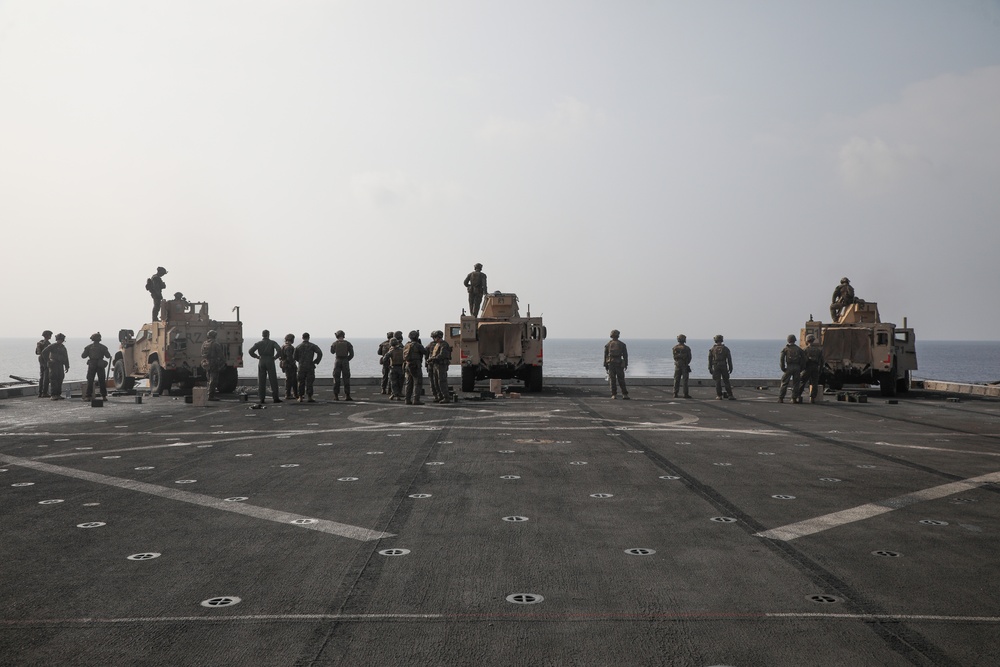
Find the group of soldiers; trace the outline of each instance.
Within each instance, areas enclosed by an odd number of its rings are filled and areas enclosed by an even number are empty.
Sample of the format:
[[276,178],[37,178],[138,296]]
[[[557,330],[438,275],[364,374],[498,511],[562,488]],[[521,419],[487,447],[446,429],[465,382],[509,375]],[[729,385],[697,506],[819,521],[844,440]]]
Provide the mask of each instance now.
[[[419,331],[410,331],[405,345],[401,331],[387,332],[385,341],[379,344],[377,352],[382,368],[381,394],[390,396],[390,400],[404,401],[408,405],[422,405],[420,398],[423,392],[423,368],[426,367],[435,403],[443,403],[452,400],[447,374],[452,354],[451,346],[445,341],[443,330],[431,331],[431,341],[426,347],[421,343]],[[258,360],[258,396],[260,405],[265,402],[268,387],[270,387],[274,403],[280,403],[278,383],[275,362],[285,374],[285,400],[295,400],[299,402],[315,402],[314,395],[315,371],[323,357],[323,351],[310,340],[310,333],[302,333],[302,342],[296,345],[293,333],[286,335],[282,347],[270,338],[270,332],[264,329],[261,339],[250,348],[249,355]],[[340,400],[341,386],[344,391],[344,400],[352,402],[350,361],[355,357],[354,345],[346,340],[344,331],[338,330],[329,351],[334,357],[334,400]],[[215,400],[216,386],[211,373],[211,363],[213,332],[209,332],[209,340],[204,343],[202,350],[203,364],[209,372],[209,400]]]
[[[38,398],[63,399],[62,386],[66,372],[70,369],[68,352],[65,346],[65,335],[61,333],[55,334],[55,342],[52,342],[52,330],[44,330],[42,334],[42,339],[37,342],[35,352],[38,357],[39,371]],[[95,381],[102,399],[107,399],[106,369],[108,365],[107,359],[112,359],[109,349],[101,343],[102,335],[98,332],[90,336],[91,343],[85,347],[81,357],[87,360],[87,387],[83,396],[83,400],[91,400],[94,394]]]
[[[794,335],[789,335],[780,355],[780,366],[783,373],[777,401],[783,403],[790,384],[792,385],[792,403],[801,403],[804,384],[810,384],[810,403],[816,402],[824,362],[823,351],[812,333],[806,336],[808,346],[804,349],[798,346]],[[625,381],[625,371],[628,367],[627,345],[620,339],[620,332],[616,329],[610,332],[610,339],[604,349],[604,365],[609,379],[612,399],[617,399],[620,386],[623,400],[630,400]],[[722,334],[714,336],[714,343],[708,354],[708,369],[715,384],[717,399],[735,400],[730,380],[733,364],[731,351],[724,343]],[[674,362],[673,397],[693,398],[689,393],[689,376],[691,371],[692,351],[686,343],[686,334],[679,334],[672,352]]]

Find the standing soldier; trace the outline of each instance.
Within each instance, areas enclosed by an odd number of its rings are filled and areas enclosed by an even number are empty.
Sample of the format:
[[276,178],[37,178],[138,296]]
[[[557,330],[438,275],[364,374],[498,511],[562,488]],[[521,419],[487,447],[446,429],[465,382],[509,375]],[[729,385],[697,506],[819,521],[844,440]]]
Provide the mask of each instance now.
[[147,280],[146,288],[150,293],[153,301],[152,320],[154,322],[159,321],[159,315],[161,303],[163,298],[162,293],[166,286],[162,278],[168,271],[162,266],[157,268],[156,273]]
[[86,376],[87,386],[83,401],[91,400],[93,396],[95,376],[98,382],[102,399],[107,399],[106,378],[105,369],[107,365],[106,359],[112,359],[109,349],[101,343],[102,337],[99,331],[90,337],[92,343],[86,346],[81,357],[87,360],[87,372]]
[[64,345],[65,335],[59,332],[55,337],[56,342],[47,346],[42,352],[41,358],[47,365],[50,387],[51,400],[60,400],[64,398],[61,394],[63,380],[70,367],[68,353]]
[[833,323],[837,323],[847,306],[855,302],[855,291],[847,277],[843,277],[833,293],[830,309],[831,317]]
[[483,266],[481,263],[475,263],[473,272],[469,273],[464,281],[464,284],[469,294],[469,305],[471,314],[477,318],[483,297],[487,291],[487,276],[481,270]]
[[39,383],[38,398],[49,398],[49,384],[50,380],[48,370],[48,365],[42,357],[43,350],[51,344],[52,331],[48,330],[42,331],[42,339],[36,343],[36,353],[39,363]]
[[390,370],[388,365],[384,361],[386,353],[389,352],[393,338],[393,332],[386,332],[386,340],[379,344],[377,354],[380,360],[382,370],[381,393],[383,395],[389,394],[389,380]]
[[281,357],[280,366],[285,374],[285,400],[298,399],[298,388],[297,367],[295,359],[295,348],[293,344],[295,338],[293,334],[287,334],[284,340],[284,344],[281,349]]
[[802,383],[802,373],[805,362],[805,353],[796,343],[796,336],[789,334],[787,338],[787,344],[782,350],[780,356],[780,367],[783,373],[779,390],[778,402],[783,404],[790,380],[792,383],[792,403],[801,403]]
[[804,351],[805,355],[805,369],[802,375],[803,385],[807,382],[810,384],[810,403],[815,403],[818,394],[822,371],[825,362],[823,353],[823,349],[821,345],[817,343],[816,338],[813,334],[808,334],[806,338],[808,345]]
[[619,341],[620,332],[616,329],[610,332],[611,339],[604,348],[604,367],[608,373],[610,383],[612,399],[617,399],[617,389],[620,384],[624,400],[630,399],[626,386],[624,372],[628,366],[628,356],[626,343]]
[[451,360],[452,350],[449,344],[444,340],[443,331],[438,330],[431,333],[434,347],[429,359],[431,366],[431,373],[437,378],[433,385],[436,389],[435,402],[441,403],[448,402],[450,394],[448,382],[448,368]]
[[298,365],[298,401],[302,402],[306,397],[308,402],[315,402],[313,398],[313,389],[315,378],[315,370],[323,356],[322,350],[316,345],[310,342],[310,333],[303,333],[301,343],[295,348],[294,359]]
[[690,348],[686,344],[686,335],[682,334],[677,336],[678,344],[671,348],[675,366],[674,370],[673,393],[673,397],[677,399],[681,386],[683,389],[683,397],[687,399],[692,398],[689,393],[689,385],[690,363],[692,359],[692,353]]
[[434,401],[438,402],[439,393],[438,382],[439,378],[431,358],[438,343],[436,336],[437,330],[431,332],[431,342],[424,348],[425,362],[425,367],[427,375],[431,388],[431,392],[434,397]]
[[281,358],[281,349],[276,342],[269,338],[269,330],[264,329],[262,333],[262,339],[253,345],[248,352],[250,356],[258,360],[258,383],[259,403],[264,404],[266,396],[266,388],[269,382],[272,392],[274,403],[281,403],[278,393],[278,384],[274,360]]
[[405,360],[405,356],[403,347],[398,339],[392,338],[390,342],[390,347],[382,359],[382,366],[389,369],[389,373],[391,392],[390,400],[403,400],[404,366]]
[[715,335],[714,340],[715,344],[709,351],[708,360],[709,370],[716,385],[717,399],[721,400],[723,396],[723,385],[727,396],[731,400],[735,400],[730,382],[730,375],[733,369],[732,357],[729,348],[723,344],[723,335]]
[[419,339],[419,331],[410,331],[408,336],[409,340],[404,347],[405,379],[405,404],[410,405],[422,405],[420,398],[423,382],[421,363],[425,355],[425,349]]
[[218,383],[220,374],[225,365],[225,346],[217,340],[217,331],[211,329],[207,334],[207,338],[201,347],[202,365],[206,372],[208,382],[209,394],[208,401],[218,401]]
[[345,331],[339,330],[335,333],[336,339],[329,349],[335,358],[333,371],[334,383],[334,400],[339,400],[339,394],[342,378],[345,392],[345,400],[352,401],[350,390],[350,362],[354,355],[354,349],[352,344],[345,340]]

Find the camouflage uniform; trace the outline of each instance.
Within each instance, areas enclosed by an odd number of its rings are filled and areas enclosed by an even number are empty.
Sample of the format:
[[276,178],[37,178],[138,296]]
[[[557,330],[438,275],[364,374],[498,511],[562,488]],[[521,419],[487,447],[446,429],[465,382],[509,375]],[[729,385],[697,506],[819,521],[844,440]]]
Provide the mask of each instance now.
[[610,335],[612,339],[604,347],[604,367],[608,373],[612,399],[617,398],[617,392],[619,384],[624,398],[628,400],[629,396],[625,381],[624,371],[628,368],[628,356],[626,343],[619,341],[619,330],[613,330]]
[[50,397],[49,390],[50,378],[47,364],[42,357],[43,350],[51,344],[50,340],[52,332],[47,330],[43,332],[43,338],[36,343],[36,349],[35,353],[38,357],[39,367],[39,381],[38,398],[46,398]]
[[209,391],[209,400],[217,400],[219,378],[222,370],[226,365],[226,350],[224,345],[217,341],[217,335],[215,331],[209,331],[207,340],[203,344],[201,349],[202,365],[206,372]]
[[779,390],[778,403],[783,402],[790,382],[792,383],[792,403],[801,403],[802,384],[801,377],[806,355],[801,348],[795,344],[795,335],[788,335],[786,345],[782,350],[780,356],[780,366],[783,373]]
[[431,341],[424,349],[426,374],[430,384],[432,394],[436,403],[439,397],[438,378],[432,363],[431,358],[438,343],[435,337],[436,331],[431,333]]
[[429,357],[430,371],[435,380],[433,385],[436,390],[435,401],[440,403],[449,401],[450,391],[448,381],[448,369],[452,354],[452,350],[449,344],[444,340],[442,331],[438,331],[431,335],[436,334],[434,349]]
[[382,371],[381,390],[381,394],[390,394],[389,387],[390,366],[384,362],[386,353],[389,352],[393,338],[393,332],[386,332],[387,339],[378,345],[377,354],[380,360]]
[[478,263],[474,267],[474,271],[468,274],[464,282],[464,284],[469,294],[469,304],[470,312],[474,317],[478,317],[480,306],[484,296],[487,291],[487,276],[481,270],[483,265]]
[[158,267],[156,273],[148,279],[146,288],[150,293],[153,301],[152,322],[159,321],[160,308],[163,298],[162,293],[166,286],[162,278],[167,272],[163,267]]
[[96,378],[102,398],[107,399],[106,372],[107,363],[104,359],[112,359],[109,349],[101,343],[101,335],[98,333],[91,336],[92,343],[86,346],[81,357],[87,360],[87,372],[86,376],[87,384],[84,400],[90,400],[94,394],[94,384]]
[[49,345],[42,351],[41,358],[47,364],[50,387],[49,391],[52,400],[62,400],[62,384],[65,376],[65,372],[69,370],[69,356],[64,344],[65,336],[61,333],[56,335],[56,342]]
[[350,362],[354,355],[354,349],[352,344],[344,339],[344,331],[336,332],[337,339],[331,346],[330,350],[335,358],[333,371],[334,383],[334,399],[339,401],[339,396],[341,380],[343,380],[346,400],[351,401],[350,384],[351,373],[350,370]]
[[807,383],[810,385],[810,402],[815,403],[818,393],[821,380],[822,371],[825,363],[822,346],[815,342],[815,336],[811,334],[806,337],[809,344],[805,349],[805,368],[802,373],[802,379],[803,385]]
[[415,331],[410,333],[408,343],[404,346],[405,380],[405,404],[421,405],[420,397],[423,386],[423,378],[421,364],[425,354],[425,349],[419,339],[419,335]]
[[404,349],[399,340],[392,338],[390,344],[390,349],[382,356],[382,363],[383,367],[389,369],[389,373],[391,392],[391,396],[390,400],[403,400],[404,367],[405,361],[405,356]]
[[723,344],[723,337],[720,335],[715,337],[715,344],[709,351],[708,360],[709,370],[715,383],[718,400],[723,398],[723,385],[730,400],[735,400],[730,382],[730,374],[733,369],[732,357],[729,348]]
[[681,388],[683,388],[683,398],[691,398],[689,391],[689,385],[690,363],[692,359],[692,353],[690,348],[685,344],[686,336],[682,334],[677,337],[678,343],[672,349],[672,354],[674,362],[673,397],[677,398]]
[[316,367],[321,361],[323,354],[320,348],[309,341],[309,334],[302,335],[303,340],[295,349],[294,358],[298,365],[298,399],[301,403],[306,396],[309,402],[316,402],[312,399]]
[[845,277],[841,279],[840,283],[835,289],[832,296],[830,310],[832,322],[837,323],[841,315],[848,305],[854,303],[855,297],[855,292],[848,278]]
[[285,338],[285,342],[281,349],[281,357],[280,366],[285,374],[285,399],[295,399],[299,398],[298,389],[297,367],[295,357],[294,335],[288,334]]
[[259,403],[263,404],[266,397],[266,388],[269,383],[275,403],[281,403],[278,393],[278,382],[276,374],[275,360],[281,358],[281,349],[276,342],[269,338],[269,331],[265,330],[262,333],[262,339],[253,345],[249,351],[249,355],[258,360],[258,387]]

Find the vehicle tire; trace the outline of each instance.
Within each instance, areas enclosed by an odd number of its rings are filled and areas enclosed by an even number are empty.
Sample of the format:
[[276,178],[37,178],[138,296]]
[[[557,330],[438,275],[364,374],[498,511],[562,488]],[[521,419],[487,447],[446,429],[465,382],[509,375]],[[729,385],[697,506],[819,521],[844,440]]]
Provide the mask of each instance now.
[[220,371],[218,383],[218,392],[228,394],[234,392],[238,385],[238,371],[235,367],[227,366]]
[[896,383],[897,389],[897,393],[906,393],[910,391],[911,376],[910,371],[905,371],[902,377],[898,379]]
[[159,363],[155,361],[150,363],[148,376],[149,378],[149,385],[153,395],[169,394],[172,381],[169,372],[163,369]]
[[131,391],[135,383],[135,378],[128,376],[125,372],[125,365],[123,359],[120,358],[114,361],[113,372],[113,377],[116,391],[128,392]]
[[543,388],[543,370],[542,366],[530,366],[528,377],[526,383],[526,388],[528,392],[541,392]]
[[463,392],[471,392],[475,391],[476,372],[474,367],[462,367],[462,377],[461,384]]
[[894,368],[892,371],[881,373],[879,375],[879,384],[881,397],[892,397],[896,396],[897,390],[897,374]]

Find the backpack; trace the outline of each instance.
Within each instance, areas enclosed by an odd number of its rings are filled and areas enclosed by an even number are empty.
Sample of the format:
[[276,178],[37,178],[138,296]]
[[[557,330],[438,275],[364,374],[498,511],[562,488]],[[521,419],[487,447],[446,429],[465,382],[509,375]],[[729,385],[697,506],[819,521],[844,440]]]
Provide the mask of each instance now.
[[152,277],[148,277],[150,278],[147,278],[145,289],[148,291],[152,292],[154,288],[153,281]]

